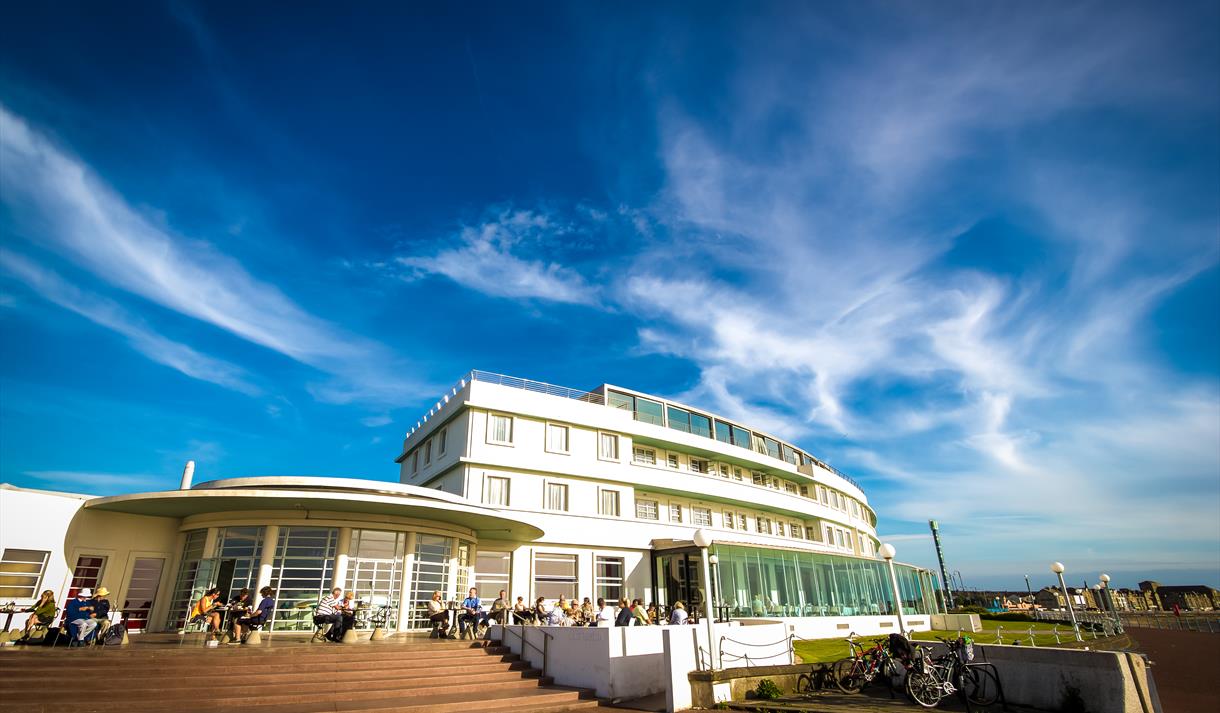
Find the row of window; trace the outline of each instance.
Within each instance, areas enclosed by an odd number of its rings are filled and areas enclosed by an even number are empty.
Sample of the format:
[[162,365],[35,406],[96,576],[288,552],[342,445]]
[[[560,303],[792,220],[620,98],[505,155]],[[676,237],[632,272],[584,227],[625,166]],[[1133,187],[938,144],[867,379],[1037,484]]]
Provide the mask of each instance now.
[[[537,552],[534,556],[534,569],[532,598],[542,597],[553,599],[563,596],[573,599],[590,595],[578,593],[579,556],[575,554]],[[512,553],[505,551],[493,551],[480,549],[477,554],[475,568],[475,583],[484,599],[490,600],[501,590],[507,590],[512,598],[514,593],[510,590]],[[625,564],[622,557],[596,555],[594,573],[594,597],[601,597],[609,601],[616,601],[624,596]]]
[[[415,449],[408,457],[410,464],[410,471],[413,476],[418,472],[421,466],[421,453],[422,455],[422,467],[426,468],[432,463],[434,446],[435,442],[436,457],[439,458],[446,453],[447,445],[447,426],[441,428],[437,433]],[[509,428],[511,431],[511,419],[509,419]]]
[[[821,485],[811,486],[794,482],[752,470],[749,474],[751,484],[761,487],[767,487],[818,501],[827,506],[866,520],[870,520],[866,509],[856,500],[839,492]],[[633,446],[632,461],[636,465],[655,466],[662,462],[671,469],[680,469],[684,463],[688,471],[701,474],[711,474],[745,483],[746,470],[740,467],[672,452],[659,452],[653,448],[645,446]]]
[[615,391],[608,391],[608,406],[630,411],[636,420],[701,436],[761,453],[797,466],[814,464],[829,469],[824,463],[804,452],[767,436],[755,433],[739,426],[692,411],[634,395]]

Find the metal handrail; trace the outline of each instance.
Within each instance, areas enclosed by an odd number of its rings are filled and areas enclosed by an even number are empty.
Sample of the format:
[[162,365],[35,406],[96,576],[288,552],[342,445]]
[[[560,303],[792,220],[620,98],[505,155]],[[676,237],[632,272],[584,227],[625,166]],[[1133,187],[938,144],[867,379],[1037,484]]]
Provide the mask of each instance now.
[[[542,655],[543,659],[541,673],[541,677],[544,678],[547,676],[549,641],[555,637],[544,630],[538,629],[544,636],[543,645],[541,649],[535,644],[527,639],[524,634],[526,627],[523,625],[509,625],[505,624],[500,626],[507,632],[516,634],[521,641],[523,646],[527,645]],[[514,631],[512,626],[520,627],[521,631]],[[538,627],[529,627],[533,629]]]

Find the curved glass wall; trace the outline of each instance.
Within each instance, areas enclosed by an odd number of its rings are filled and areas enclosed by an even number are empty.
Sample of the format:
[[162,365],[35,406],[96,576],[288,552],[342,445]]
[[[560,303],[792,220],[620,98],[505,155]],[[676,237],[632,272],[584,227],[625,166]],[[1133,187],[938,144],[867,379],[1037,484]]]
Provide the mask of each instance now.
[[[806,552],[717,545],[713,551],[718,557],[719,599],[733,617],[765,616],[842,616],[887,615],[895,613],[887,566],[884,561]],[[905,565],[895,565],[904,614],[936,614],[937,607],[931,578],[928,573]]]
[[391,608],[386,626],[392,629],[397,626],[401,590],[402,564],[405,553],[406,534],[401,532],[356,529],[352,531],[351,542],[348,552],[349,557],[344,589],[356,593],[357,598],[369,602],[374,598],[384,597]]
[[338,532],[338,528],[290,526],[280,528],[273,566],[271,586],[277,589],[275,614],[273,626],[274,630],[309,630],[313,628],[312,608],[332,586]]
[[452,553],[451,548],[452,538],[420,533],[417,537],[411,583],[411,596],[408,604],[410,615],[409,620],[411,628],[427,628],[429,624],[426,614],[426,603],[432,596],[434,591],[440,591],[443,597],[447,597],[447,581]]
[[207,586],[210,572],[206,573],[201,582],[200,573],[203,552],[207,533],[207,529],[197,529],[185,533],[185,542],[178,575],[175,581],[167,616],[166,627],[170,630],[177,630],[182,628],[192,603],[200,597]]

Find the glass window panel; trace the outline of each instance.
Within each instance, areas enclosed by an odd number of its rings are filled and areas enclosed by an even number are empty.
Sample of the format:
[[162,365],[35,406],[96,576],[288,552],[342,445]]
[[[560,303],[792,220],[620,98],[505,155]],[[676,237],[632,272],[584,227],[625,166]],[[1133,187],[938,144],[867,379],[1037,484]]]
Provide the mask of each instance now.
[[717,420],[715,423],[715,436],[717,440],[727,444],[732,444],[731,426],[723,422]]
[[636,516],[640,519],[657,520],[659,517],[657,500],[644,500],[636,499]]
[[669,427],[675,430],[686,432],[690,432],[691,428],[690,421],[690,413],[682,409],[671,406],[667,408],[668,423]]
[[490,430],[490,440],[499,443],[511,443],[512,439],[512,418],[508,416],[496,414],[491,414],[489,418],[491,427]]
[[663,406],[661,403],[642,398],[637,397],[635,401],[635,419],[640,421],[657,425],[663,425]]
[[614,434],[603,433],[599,433],[599,457],[605,459],[614,460],[618,460],[618,436]]
[[575,598],[577,594],[577,555],[539,553],[535,555],[534,597],[544,597],[548,599],[557,599],[560,595]]
[[475,585],[479,590],[481,595],[494,599],[500,590],[507,590],[510,582],[511,553],[503,551],[490,551],[479,549],[476,556],[475,573]]
[[599,511],[600,514],[609,516],[618,517],[620,513],[619,510],[619,492],[614,490],[603,490],[600,492]]
[[411,582],[412,586],[410,600],[410,627],[416,629],[428,628],[429,624],[426,613],[426,603],[432,596],[434,591],[440,591],[443,597],[447,595],[446,587],[451,555],[451,538],[421,533],[416,536],[416,547]]
[[313,628],[311,610],[297,605],[314,605],[333,583],[333,571],[338,532],[337,528],[293,526],[280,528],[270,585],[277,589],[273,628],[277,630],[309,630]]
[[46,551],[14,548],[6,548],[0,560],[0,598],[9,601],[20,599],[37,599],[39,592],[39,588],[50,553]]
[[690,417],[690,432],[696,435],[712,438],[711,427],[711,419],[705,416],[691,412]]
[[608,395],[608,404],[612,407],[634,412],[634,398],[630,395],[614,391],[610,391]]
[[692,507],[692,524],[699,526],[712,526],[712,521],[711,510],[707,508],[697,507]]
[[604,598],[608,602],[616,601],[623,597],[624,567],[624,560],[620,557],[609,557],[597,556],[595,562],[595,581],[596,597]]
[[553,452],[566,453],[569,451],[569,429],[565,426],[554,424],[548,424],[547,429],[547,449]]
[[670,520],[673,522],[682,522],[682,516],[681,505],[672,502],[669,507],[670,513]]
[[752,434],[747,430],[734,425],[732,427],[732,439],[733,445],[749,449],[751,448]]
[[763,440],[766,453],[772,457],[777,459],[781,458],[780,444],[772,438],[764,438]]
[[509,478],[492,476],[485,476],[485,484],[484,503],[491,505],[496,505],[506,507],[509,505]]
[[[179,572],[172,592],[166,623],[167,628],[171,630],[181,629],[190,607],[202,594],[203,589],[196,590],[196,582],[198,578],[206,533],[205,529],[190,530],[186,534]],[[207,586],[205,582],[198,586]]]
[[544,505],[545,509],[563,511],[568,510],[568,489],[566,484],[548,483],[546,485],[545,501]]
[[636,446],[633,449],[633,462],[646,465],[656,465],[656,451],[653,449]]
[[142,631],[148,628],[149,615],[154,605],[158,591],[164,564],[164,558],[135,558],[121,610],[124,622],[130,631]]

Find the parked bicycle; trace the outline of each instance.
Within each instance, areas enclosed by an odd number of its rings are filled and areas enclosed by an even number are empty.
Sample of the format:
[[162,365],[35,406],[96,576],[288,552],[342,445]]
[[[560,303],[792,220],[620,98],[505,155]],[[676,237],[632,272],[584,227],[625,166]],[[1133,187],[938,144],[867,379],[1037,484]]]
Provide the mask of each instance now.
[[974,662],[974,649],[972,640],[967,637],[948,639],[937,637],[947,646],[947,653],[933,658],[928,647],[917,647],[911,666],[907,673],[905,689],[909,697],[923,707],[932,708],[937,706],[944,697],[957,694],[967,702],[967,710],[970,705],[987,706],[1003,699],[999,679],[992,664]]
[[[909,659],[911,648],[909,643],[902,635],[893,634],[888,637],[874,640],[872,646],[867,648],[856,640],[857,636],[853,631],[846,640],[852,652],[850,656],[836,662],[831,668],[830,677],[838,689],[849,694],[857,693],[872,682],[884,680],[892,697],[896,681],[900,683],[906,674],[906,663]],[[815,683],[808,675],[802,675],[798,680],[797,692],[813,692]]]

